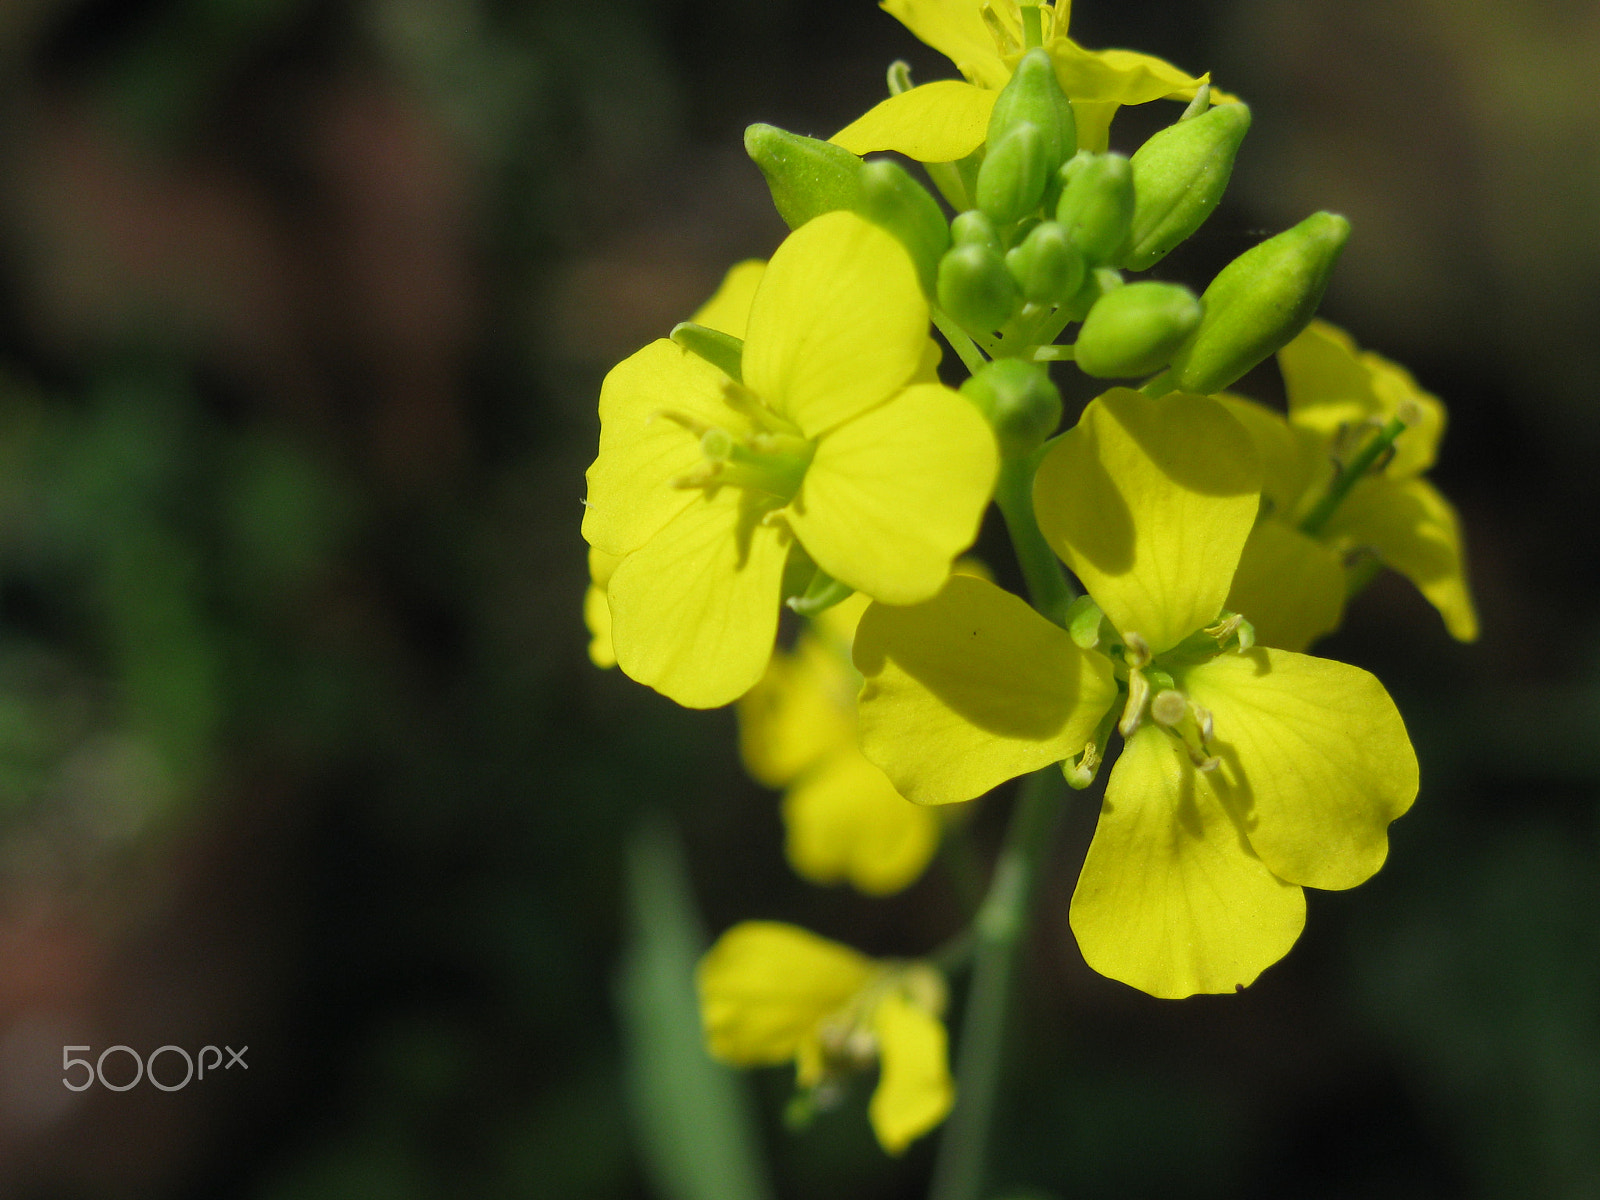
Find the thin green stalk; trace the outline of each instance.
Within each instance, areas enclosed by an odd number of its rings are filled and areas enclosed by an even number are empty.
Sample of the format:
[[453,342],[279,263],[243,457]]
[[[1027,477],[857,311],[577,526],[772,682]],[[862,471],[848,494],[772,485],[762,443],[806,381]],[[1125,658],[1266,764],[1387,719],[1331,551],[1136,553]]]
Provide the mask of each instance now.
[[931,313],[933,322],[955,351],[971,374],[976,374],[987,361],[970,336],[946,314],[938,308],[932,308]]
[[1022,459],[1009,459],[1002,465],[995,497],[1006,523],[1034,607],[1055,624],[1064,625],[1066,612],[1077,593],[1068,581],[1054,552],[1044,538],[1035,519],[1032,500],[1032,483],[1040,455],[1036,453]]
[[1060,771],[1051,766],[1028,776],[1018,797],[988,895],[974,924],[975,946],[972,979],[967,998],[956,1067],[957,1100],[942,1136],[929,1200],[982,1200],[989,1140],[998,1097],[1007,1017],[1010,1009],[1017,957],[1029,925],[1032,898],[1062,812],[1065,786]]
[[1330,485],[1327,492],[1312,511],[1301,521],[1300,528],[1303,533],[1314,537],[1320,532],[1354,486],[1393,445],[1396,439],[1408,426],[1398,416],[1390,419],[1368,444],[1345,465]]

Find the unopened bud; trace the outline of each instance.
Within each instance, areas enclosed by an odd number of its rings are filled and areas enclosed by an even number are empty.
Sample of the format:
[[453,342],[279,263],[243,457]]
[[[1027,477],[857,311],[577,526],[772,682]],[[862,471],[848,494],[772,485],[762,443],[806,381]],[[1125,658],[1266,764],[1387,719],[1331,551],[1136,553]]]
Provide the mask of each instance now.
[[1062,398],[1043,365],[1014,358],[1001,358],[989,362],[961,385],[960,391],[982,411],[994,430],[1002,455],[1007,458],[1020,458],[1030,453],[1054,433],[1062,417]]
[[745,132],[745,150],[764,175],[779,214],[792,230],[827,212],[838,210],[860,211],[863,199],[859,158],[838,146],[760,123],[750,125]]
[[1311,320],[1326,288],[1333,267],[1349,235],[1350,224],[1344,217],[1321,211],[1239,256],[1218,274],[1202,296],[1204,315],[1197,329],[1172,358],[1174,388],[1203,395],[1218,392],[1297,336]]
[[1101,297],[1126,286],[1121,274],[1113,268],[1096,268],[1087,274],[1083,283],[1070,301],[1065,305],[1065,315],[1072,321],[1082,321]]
[[1151,374],[1168,364],[1174,352],[1202,321],[1201,303],[1187,288],[1174,284],[1147,281],[1126,285],[1099,297],[1085,319],[1075,345],[1075,364],[1088,375],[1099,378],[1123,378]]
[[938,202],[898,164],[889,159],[876,159],[862,164],[859,171],[863,195],[861,214],[896,237],[906,248],[916,266],[924,291],[931,295],[935,290],[937,265],[950,240],[949,228]]
[[941,257],[937,275],[937,296],[940,307],[964,327],[975,332],[994,332],[1009,320],[1017,301],[1017,288],[1000,255],[984,245],[971,242],[955,245]]
[[1051,169],[1044,139],[1037,126],[1028,121],[1013,126],[997,143],[991,143],[978,172],[976,194],[977,207],[1000,226],[1010,225],[1039,207]]
[[1125,251],[1135,207],[1135,187],[1129,159],[1116,154],[1081,154],[1061,169],[1064,185],[1056,210],[1057,221],[1064,226],[1072,243],[1091,264],[1102,265],[1117,262]]
[[1012,130],[1023,122],[1033,124],[1039,131],[1047,176],[1076,152],[1076,122],[1071,104],[1059,85],[1051,58],[1043,48],[1033,48],[1019,59],[1008,82],[997,97],[989,118],[986,139],[992,149]]
[[973,209],[958,214],[950,223],[950,237],[955,244],[974,243],[984,245],[999,255],[1004,248],[993,222],[979,210]]
[[1082,285],[1086,270],[1084,258],[1069,242],[1064,227],[1053,221],[1045,221],[1034,227],[1020,244],[1006,254],[1005,262],[1026,300],[1041,305],[1059,304],[1071,298]]
[[1131,158],[1135,203],[1129,245],[1121,264],[1132,270],[1145,270],[1194,233],[1216,207],[1228,184],[1238,148],[1250,126],[1251,112],[1243,103],[1229,103],[1177,123],[1154,134]]

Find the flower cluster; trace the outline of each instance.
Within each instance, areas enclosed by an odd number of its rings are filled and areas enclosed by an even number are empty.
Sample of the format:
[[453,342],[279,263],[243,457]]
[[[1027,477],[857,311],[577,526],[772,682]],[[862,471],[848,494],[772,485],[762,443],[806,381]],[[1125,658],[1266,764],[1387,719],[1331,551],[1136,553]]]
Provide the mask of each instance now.
[[[1073,788],[1103,787],[1098,823],[1071,901],[1070,925],[1091,968],[1157,997],[1241,989],[1290,950],[1305,922],[1307,889],[1349,889],[1382,867],[1391,823],[1415,801],[1419,768],[1399,711],[1374,675],[1305,651],[1342,622],[1346,599],[1386,566],[1410,579],[1461,641],[1477,636],[1456,513],[1426,478],[1444,427],[1444,407],[1404,371],[1314,316],[1350,226],[1321,212],[1245,251],[1197,294],[1170,280],[1137,279],[1202,226],[1219,203],[1251,119],[1247,106],[1162,61],[1127,51],[1088,51],[1067,36],[1068,5],[974,0],[886,0],[884,7],[953,62],[963,78],[913,86],[902,63],[890,70],[890,96],[827,142],[753,125],[745,142],[791,232],[767,263],[742,263],[695,318],[621,363],[605,378],[583,527],[593,582],[584,607],[594,658],[692,708],[738,703],[744,761],[757,781],[783,790],[790,862],[806,878],[885,896],[913,882],[951,831],[938,806],[975,800],[1018,775],[1059,772]],[[742,1066],[794,1061],[802,1094],[819,1104],[877,1065],[870,1120],[892,1154],[945,1118],[956,1095],[945,1063],[944,976],[928,961],[876,961],[790,926],[750,921],[725,933],[702,962],[699,983],[710,1052]],[[1029,599],[956,567],[992,501],[1001,509]],[[1118,108],[1163,99],[1184,103],[1180,117],[1126,157],[1107,148]],[[1063,403],[1050,370],[1064,362],[1108,386],[1062,429]],[[1228,390],[1275,355],[1289,402],[1282,413]],[[984,912],[1027,899],[999,870]],[[923,163],[931,191],[894,160],[859,157],[883,150]],[[939,345],[935,330],[967,372],[957,391]],[[937,962],[960,967],[962,937]],[[779,641],[784,608],[799,627]]]

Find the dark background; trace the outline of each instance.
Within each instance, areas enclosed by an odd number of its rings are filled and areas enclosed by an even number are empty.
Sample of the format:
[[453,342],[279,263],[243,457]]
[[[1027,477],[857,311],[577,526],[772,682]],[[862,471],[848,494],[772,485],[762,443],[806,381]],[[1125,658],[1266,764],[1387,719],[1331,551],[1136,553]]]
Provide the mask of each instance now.
[[[0,1195],[22,1197],[682,1196],[628,1108],[627,1069],[646,1035],[617,1017],[617,966],[628,936],[627,847],[663,867],[681,841],[694,903],[712,934],[745,916],[793,920],[876,953],[924,953],[960,921],[940,870],[891,902],[803,886],[784,866],[775,798],[743,779],[729,713],[688,713],[585,659],[581,501],[603,371],[692,311],[735,259],[769,254],[783,233],[739,138],[756,119],[826,137],[882,96],[886,63],[906,56],[924,82],[954,71],[868,2],[550,0],[5,0],[0,28]],[[1080,804],[1045,896],[996,1174],[1068,1197],[1592,1197],[1600,1195],[1600,878],[1596,858],[1600,675],[1593,574],[1600,423],[1600,164],[1592,86],[1600,8],[1571,0],[1251,0],[1125,5],[1081,0],[1078,40],[1155,52],[1248,98],[1257,114],[1227,203],[1165,274],[1200,286],[1227,257],[1320,207],[1347,213],[1356,228],[1324,311],[1447,400],[1453,423],[1434,476],[1463,514],[1485,635],[1462,648],[1402,580],[1380,578],[1322,651],[1378,671],[1408,717],[1424,781],[1380,877],[1348,894],[1313,893],[1302,943],[1245,995],[1159,1003],[1086,971],[1065,926],[1066,899],[1094,811]],[[785,1071],[750,1078],[759,1140],[782,1198],[917,1196],[926,1184],[929,1144],[892,1163],[869,1141],[858,1095],[799,1135],[782,1129]],[[249,1045],[248,1065],[172,1092],[63,1089],[60,1047]],[[1124,151],[1170,111],[1125,113],[1112,137]],[[992,846],[1003,806],[989,805],[972,836]]]

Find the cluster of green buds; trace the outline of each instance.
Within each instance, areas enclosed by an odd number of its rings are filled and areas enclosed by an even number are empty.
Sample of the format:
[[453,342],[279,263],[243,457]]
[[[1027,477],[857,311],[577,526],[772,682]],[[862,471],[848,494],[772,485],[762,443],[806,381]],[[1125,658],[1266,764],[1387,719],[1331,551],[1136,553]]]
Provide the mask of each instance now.
[[[996,363],[1013,362],[999,377],[982,370],[966,392],[995,420],[1007,456],[1025,455],[1053,432],[1061,404],[1042,364],[1068,358],[1094,379],[1145,380],[1145,390],[1215,394],[1288,343],[1310,322],[1349,232],[1345,218],[1322,211],[1245,252],[1221,270],[1200,296],[1179,283],[1126,278],[1151,269],[1199,229],[1220,202],[1251,119],[1247,105],[1215,103],[1204,85],[1178,120],[1147,139],[1131,156],[1078,149],[1075,115],[1046,50],[1036,47],[1023,54],[991,110],[985,145],[950,170],[929,172],[955,216],[899,164],[885,158],[864,161],[838,146],[759,124],[746,131],[746,149],[768,180],[777,209],[792,228],[836,208],[855,211],[895,235],[909,251],[943,332],[982,348]],[[1071,345],[1055,344],[1072,325],[1080,326]],[[1023,397],[1039,408],[1023,412]]]

